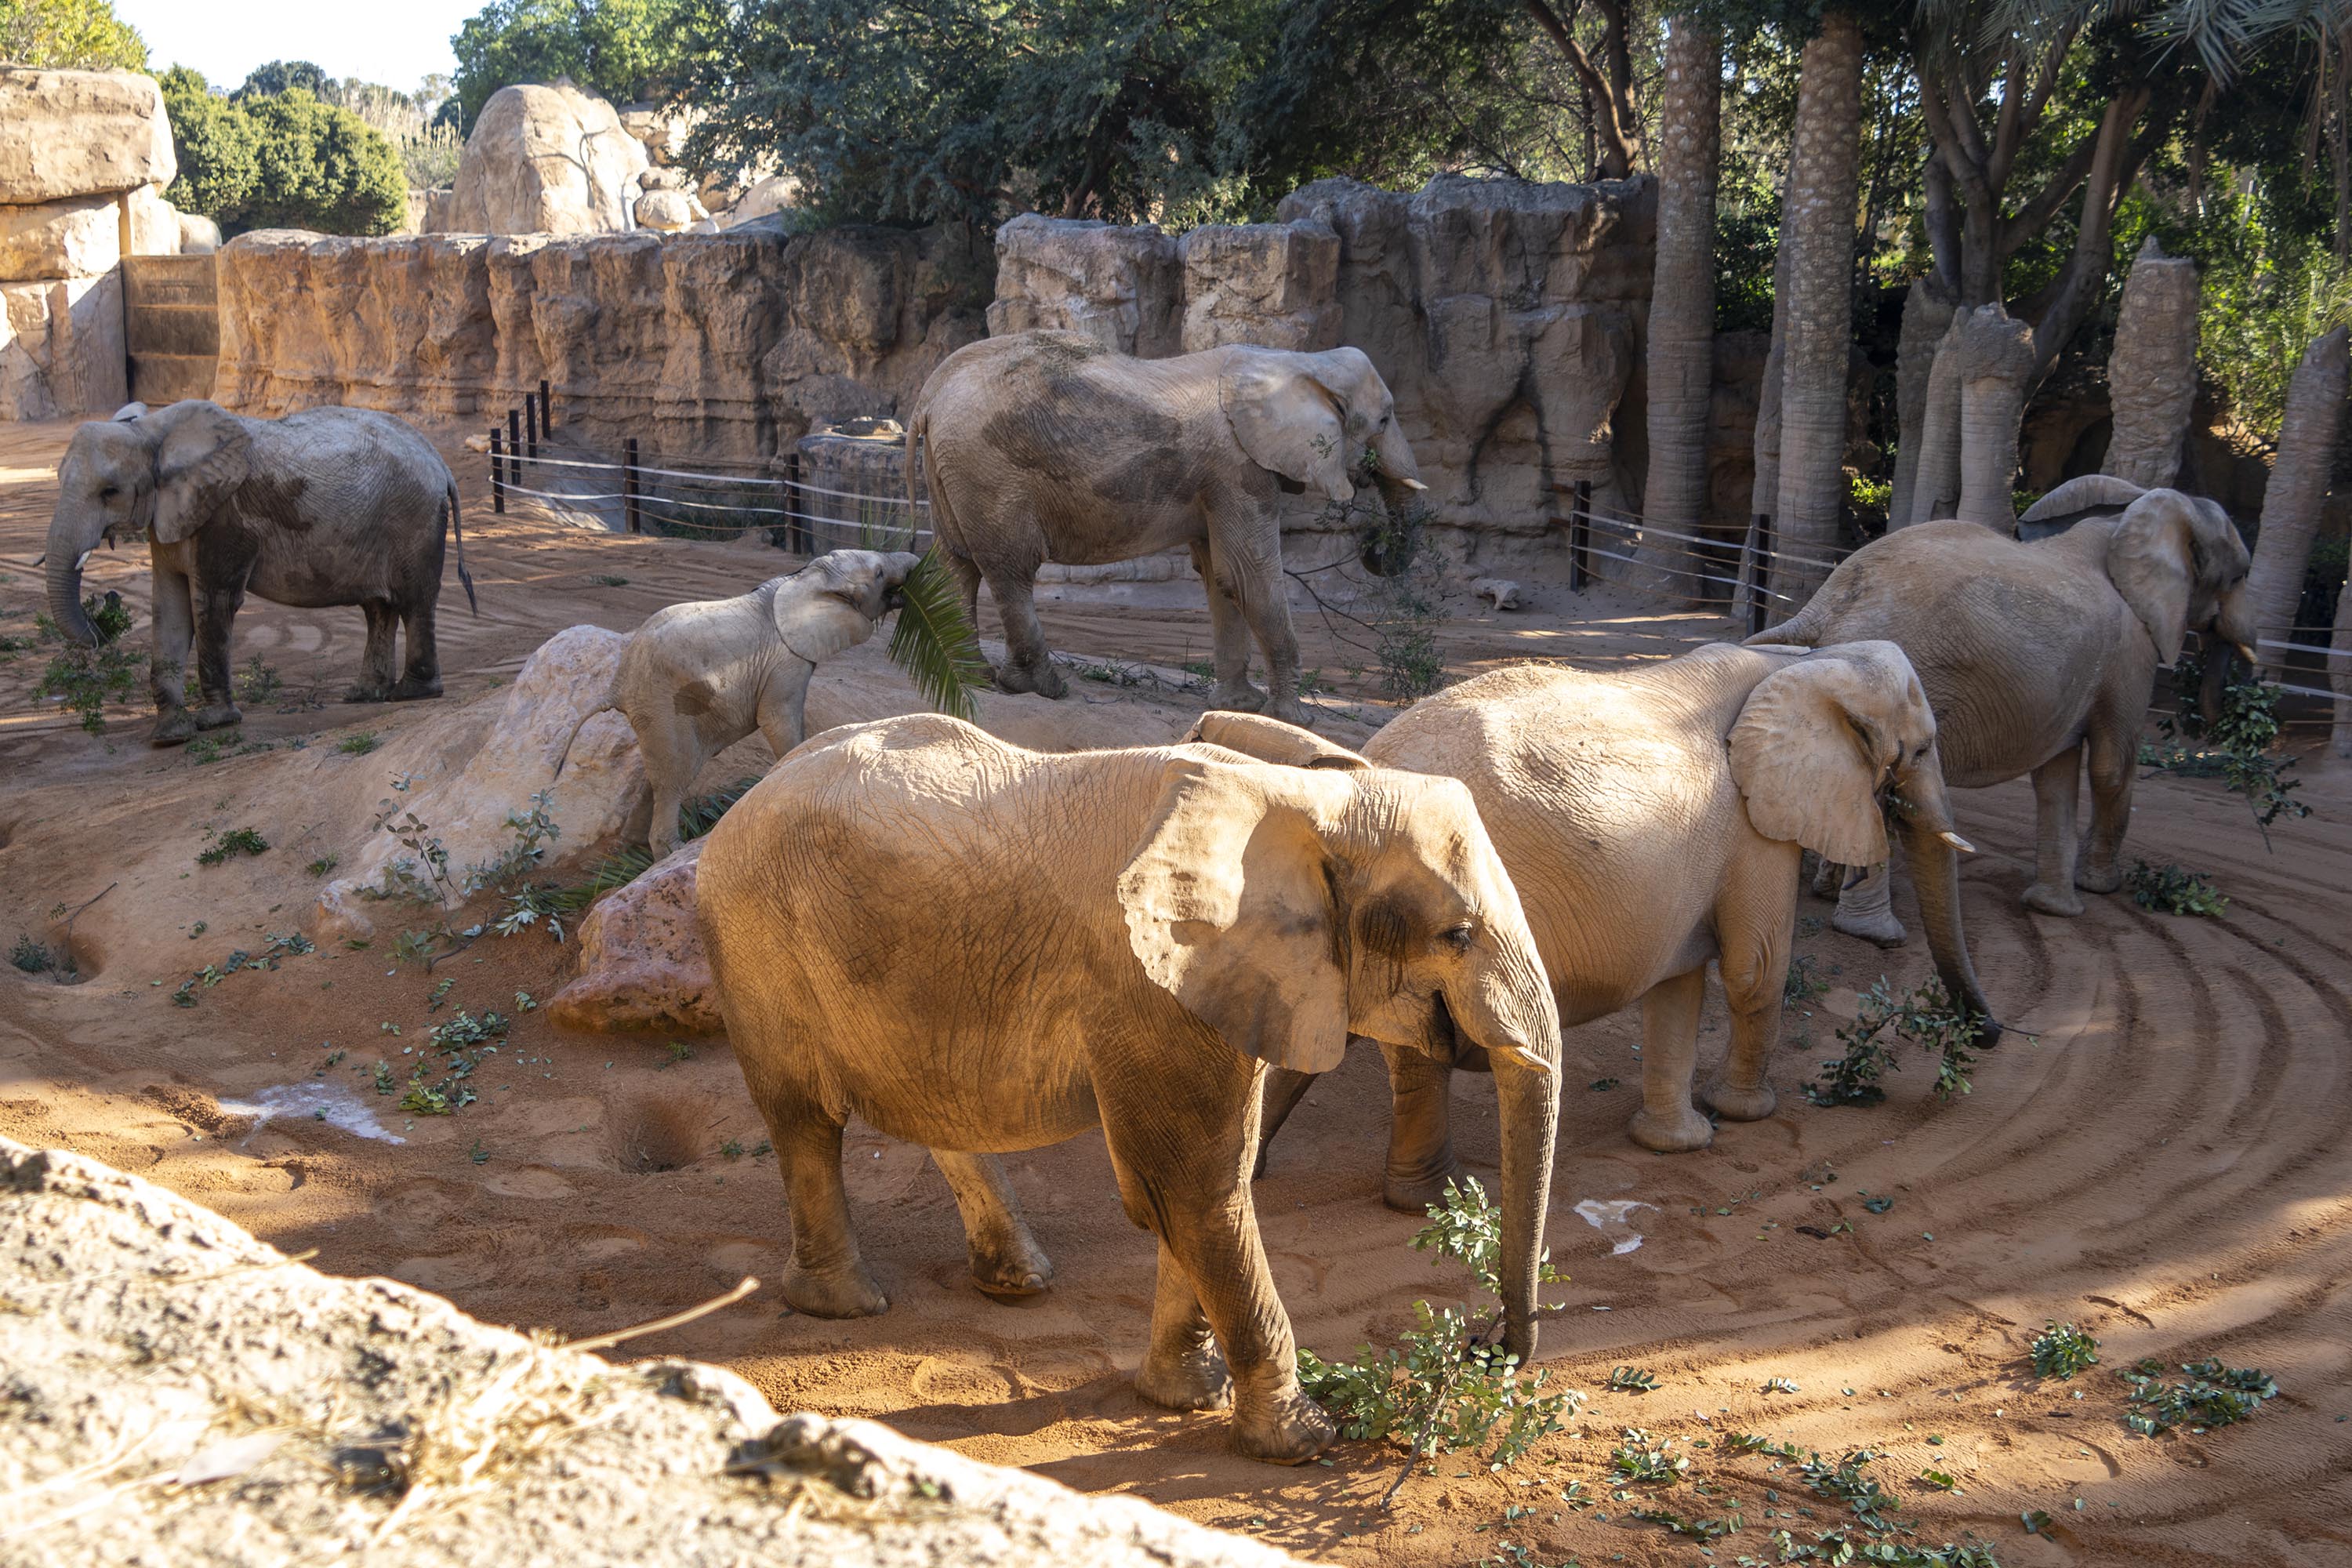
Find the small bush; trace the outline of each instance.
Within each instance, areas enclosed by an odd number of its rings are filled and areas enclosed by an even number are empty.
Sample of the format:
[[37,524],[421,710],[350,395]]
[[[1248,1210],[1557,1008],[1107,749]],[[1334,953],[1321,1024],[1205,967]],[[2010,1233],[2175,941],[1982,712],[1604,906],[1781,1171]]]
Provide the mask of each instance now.
[[363,731],[345,738],[337,743],[335,749],[340,753],[357,756],[368,754],[377,749],[381,743],[375,732]]
[[248,826],[224,831],[215,830],[208,838],[208,846],[196,856],[197,864],[204,866],[218,866],[236,855],[258,856],[271,847],[257,830]]
[[2201,658],[2185,656],[2175,663],[2176,713],[2159,725],[2163,734],[2202,742],[2195,752],[2175,747],[2141,759],[2165,770],[2189,774],[2219,773],[2231,792],[2243,795],[2266,848],[2270,847],[2270,828],[2280,817],[2297,818],[2310,816],[2310,808],[2291,796],[2301,782],[2284,777],[2296,760],[2276,753],[2282,728],[2275,710],[2275,692],[2257,680],[2245,680],[2223,689],[2217,719],[2210,724],[2203,720],[2198,700],[2203,675]]
[[2071,1322],[2061,1324],[2050,1319],[2044,1331],[2035,1336],[2031,1344],[2032,1365],[2038,1377],[2066,1380],[2097,1363],[2097,1341]]
[[1882,1102],[1885,1094],[1878,1081],[1884,1071],[1899,1068],[1892,1042],[1905,1039],[1935,1053],[1937,1058],[1937,1093],[1944,1099],[1971,1091],[1966,1073],[1976,1060],[1973,1047],[1981,1031],[1980,1021],[1951,1000],[1939,981],[1934,979],[1898,998],[1884,975],[1861,998],[1856,1019],[1835,1033],[1847,1050],[1843,1058],[1822,1061],[1823,1078],[1806,1091],[1820,1105],[1868,1105]]
[[2169,863],[2158,868],[2142,859],[2136,859],[2126,877],[2126,888],[2136,903],[2145,909],[2179,916],[2216,917],[2222,913],[2229,902],[2206,877]]
[[21,934],[10,951],[9,957],[14,967],[26,973],[39,973],[50,972],[57,967],[55,957],[45,944],[27,934]]

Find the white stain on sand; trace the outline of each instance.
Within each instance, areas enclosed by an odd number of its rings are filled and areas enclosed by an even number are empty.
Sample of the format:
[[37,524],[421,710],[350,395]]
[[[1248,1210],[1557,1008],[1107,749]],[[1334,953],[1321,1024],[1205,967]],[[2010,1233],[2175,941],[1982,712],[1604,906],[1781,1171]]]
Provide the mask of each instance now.
[[1638,1200],[1601,1200],[1585,1199],[1575,1205],[1575,1212],[1605,1235],[1613,1237],[1612,1256],[1627,1254],[1641,1247],[1644,1237],[1631,1226],[1630,1216],[1633,1211],[1656,1206]]
[[250,1100],[222,1100],[218,1103],[225,1113],[256,1118],[256,1130],[276,1116],[310,1116],[360,1137],[398,1144],[407,1141],[389,1131],[378,1121],[372,1109],[351,1090],[336,1083],[309,1082],[270,1086],[257,1092]]

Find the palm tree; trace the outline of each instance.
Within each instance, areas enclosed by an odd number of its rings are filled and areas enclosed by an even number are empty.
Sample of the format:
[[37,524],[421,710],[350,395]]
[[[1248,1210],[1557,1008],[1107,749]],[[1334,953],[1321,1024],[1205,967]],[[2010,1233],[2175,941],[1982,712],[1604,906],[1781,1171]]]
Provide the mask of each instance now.
[[[1721,40],[1717,30],[1686,16],[1673,17],[1664,56],[1664,82],[1655,147],[1659,184],[1654,268],[1647,344],[1648,465],[1643,509],[1646,520],[1677,532],[1693,533],[1705,510],[1708,491],[1707,435],[1713,377],[1715,298],[1714,237],[1720,146]],[[1685,553],[1678,541],[1657,541],[1639,552],[1645,560],[1670,560]],[[1689,579],[1664,578],[1687,595]]]
[[[1860,27],[1852,13],[1831,10],[1802,51],[1799,99],[1784,204],[1783,245],[1789,253],[1783,307],[1779,487],[1775,511],[1777,541],[1798,555],[1823,561],[1835,547],[1845,496],[1843,471],[1854,243],[1863,47]],[[1791,560],[1775,572],[1776,586],[1801,604],[1825,574],[1822,568]]]
[[2107,376],[2114,426],[2102,470],[2146,488],[2170,488],[2178,478],[2196,393],[2200,284],[2193,261],[2166,256],[2151,235],[2135,260],[2123,292]]
[[[2292,378],[2275,458],[2265,494],[2261,527],[2246,588],[2259,637],[2282,643],[2290,641],[2310,552],[2328,484],[2352,367],[2347,353],[2352,330],[2340,325],[2311,344]],[[2262,668],[2275,677],[2284,671],[2280,649],[2257,647]]]

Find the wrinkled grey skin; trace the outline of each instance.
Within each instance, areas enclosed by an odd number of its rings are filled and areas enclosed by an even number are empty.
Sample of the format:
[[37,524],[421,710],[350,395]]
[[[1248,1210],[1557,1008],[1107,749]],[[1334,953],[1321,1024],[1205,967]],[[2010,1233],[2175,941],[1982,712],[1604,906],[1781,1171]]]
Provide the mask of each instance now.
[[[1841,563],[1798,616],[1750,641],[1817,647],[1876,637],[1897,643],[1910,658],[1937,716],[1948,784],[1979,789],[2031,773],[2037,801],[2036,876],[2021,898],[2028,909],[2057,917],[2081,914],[2083,891],[2111,893],[2123,885],[2120,848],[2129,823],[2139,735],[2158,669],[2179,658],[2187,631],[2210,631],[2225,643],[2251,645],[2254,633],[2245,587],[2251,555],[2227,514],[2211,500],[2096,474],[2070,480],[2047,494],[2021,519],[2021,531],[2072,515],[2121,507],[2109,515],[2084,515],[2055,536],[2024,542],[1979,524],[1951,521],[1918,524],[1871,542]],[[1891,946],[1905,940],[1883,864],[1840,896],[1836,929]],[[2089,831],[2077,838],[2076,797],[2086,768],[2093,805]],[[1948,849],[1941,850],[1934,885],[1957,891]],[[1915,848],[1913,874],[1927,888]]]
[[654,799],[647,843],[656,858],[679,847],[679,806],[703,767],[719,752],[758,729],[780,759],[803,740],[806,688],[817,662],[866,640],[882,616],[899,605],[898,591],[919,561],[915,554],[842,549],[816,558],[798,572],[774,578],[733,599],[672,604],[646,618],[624,651],[606,700],[593,712],[618,708],[628,718],[639,742]]
[[[232,622],[247,594],[295,607],[359,605],[368,620],[362,671],[345,700],[404,700],[441,694],[434,629],[446,533],[459,523],[455,481],[429,441],[401,420],[382,413],[334,406],[272,421],[241,418],[207,401],[187,400],[151,412],[139,404],[78,429],[59,467],[59,492],[45,553],[49,611],[68,638],[94,647],[100,637],[81,607],[81,562],[100,542],[148,531],[153,595],[152,692],[160,717],[150,741],[167,746],[241,720],[230,688]],[[185,667],[194,641],[201,703],[193,714],[185,706]],[[395,627],[405,627],[406,668],[394,679]],[[472,604],[460,533],[458,571]]]
[[[1284,589],[1279,512],[1285,492],[1349,501],[1361,484],[1375,483],[1392,512],[1422,486],[1411,449],[1395,423],[1391,395],[1367,357],[1353,348],[1310,354],[1234,345],[1159,361],[1118,355],[1081,333],[1034,331],[973,343],[950,355],[929,379],[908,420],[909,485],[919,442],[935,534],[975,620],[978,588],[985,579],[1003,623],[1009,657],[994,673],[1003,690],[1066,694],[1034,610],[1033,584],[1042,563],[1108,563],[1188,545],[1209,597],[1216,684],[1213,706],[1307,721],[1297,694],[1297,651]],[[1246,679],[1252,637],[1265,658],[1270,691],[1261,693]]]

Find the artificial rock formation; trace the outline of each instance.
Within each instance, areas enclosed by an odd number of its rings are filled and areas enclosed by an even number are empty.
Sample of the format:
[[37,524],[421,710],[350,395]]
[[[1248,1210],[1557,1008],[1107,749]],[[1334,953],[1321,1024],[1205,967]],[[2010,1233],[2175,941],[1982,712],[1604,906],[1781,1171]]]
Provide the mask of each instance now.
[[613,105],[564,81],[553,85],[524,84],[502,88],[485,103],[467,139],[449,202],[428,213],[426,221],[457,233],[561,236],[625,231],[634,226],[633,211],[648,163],[645,145],[625,130]]
[[[2246,590],[2258,634],[2266,643],[2290,643],[2311,549],[2334,466],[2352,367],[2347,361],[2352,331],[2339,326],[2310,344],[2292,377]],[[2274,678],[2284,674],[2284,648],[2266,646],[2257,649],[2264,670]]]
[[1960,494],[1955,515],[2010,533],[2015,532],[2014,480],[2018,467],[2018,443],[2027,391],[2036,364],[2033,331],[2029,324],[2011,317],[1998,302],[1957,314],[1941,353],[1952,356],[1959,392]]
[[[1906,295],[1898,338],[1896,390],[1898,438],[1888,513],[1890,529],[1928,519],[1917,512],[1916,483],[1924,449],[1938,439],[1952,440],[1951,431],[1931,439],[1927,426],[1930,383],[1937,348],[1949,327],[1956,305],[1949,293],[1930,277],[1914,280]],[[1948,404],[1952,430],[1957,430],[1958,405]],[[1949,478],[1957,481],[1956,466]],[[1957,489],[1950,499],[1957,504]]]
[[1336,286],[1340,247],[1336,233],[1311,222],[1241,226],[1202,226],[1176,242],[1184,299],[1180,343],[1184,353],[1236,343],[1314,353],[1339,346],[1341,312]]
[[578,931],[579,973],[548,1002],[549,1017],[564,1027],[598,1031],[645,1029],[675,1034],[716,1034],[723,1029],[714,983],[696,923],[696,877],[706,837],[686,843],[630,882],[595,902]]
[[2198,386],[2197,358],[2200,286],[2194,263],[2186,258],[2167,257],[2151,236],[2136,258],[2124,290],[2106,379],[2114,425],[2102,470],[2146,488],[2169,488],[2178,479]]
[[1084,331],[1115,352],[1150,358],[1168,357],[1181,352],[1182,269],[1174,242],[1154,225],[1114,226],[1092,220],[1057,220],[1032,213],[1017,216],[996,231],[996,297],[987,309],[988,333],[994,337],[1039,328]]
[[0,205],[21,205],[168,185],[178,169],[159,83],[142,72],[36,69],[0,66],[0,121],[8,131],[0,140]]
[[[364,1568],[512,1568],[549,1563],[927,1568],[936,1564],[1084,1563],[1102,1568],[1279,1568],[1297,1561],[1267,1546],[1192,1524],[1132,1497],[1088,1497],[1027,1472],[983,1464],[868,1422],[778,1413],[744,1380],[719,1367],[672,1359],[619,1364],[470,1319],[442,1298],[390,1279],[322,1276],[189,1200],[82,1155],[0,1141],[0,1496],[11,1498],[6,1557],[23,1568],[84,1568],[92,1563],[237,1564],[345,1560]],[[727,1310],[765,1318],[774,1308],[764,1294]]]
[[244,413],[274,415],[335,403],[415,416],[496,421],[548,379],[563,430],[610,451],[635,436],[648,458],[660,452],[740,458],[772,455],[820,422],[901,412],[942,357],[979,336],[992,280],[989,254],[953,231],[841,227],[797,237],[758,225],[716,234],[488,237],[457,234],[352,240],[277,230],[240,236],[217,256],[221,347],[215,399]]

